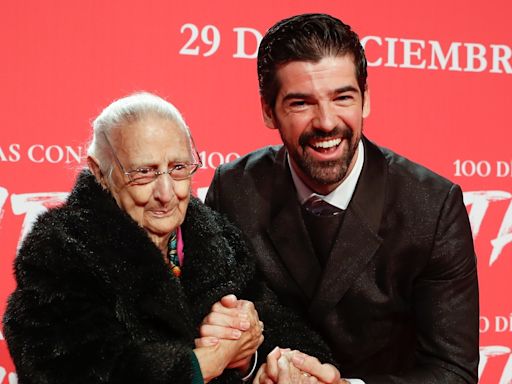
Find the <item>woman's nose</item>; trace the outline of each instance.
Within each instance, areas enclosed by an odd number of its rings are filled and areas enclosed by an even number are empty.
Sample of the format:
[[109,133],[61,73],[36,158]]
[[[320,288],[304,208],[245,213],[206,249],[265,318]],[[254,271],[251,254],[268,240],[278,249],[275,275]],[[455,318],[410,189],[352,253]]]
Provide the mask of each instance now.
[[163,203],[166,203],[172,200],[174,193],[174,181],[168,173],[165,173],[158,175],[155,181],[154,190],[154,194],[155,198]]

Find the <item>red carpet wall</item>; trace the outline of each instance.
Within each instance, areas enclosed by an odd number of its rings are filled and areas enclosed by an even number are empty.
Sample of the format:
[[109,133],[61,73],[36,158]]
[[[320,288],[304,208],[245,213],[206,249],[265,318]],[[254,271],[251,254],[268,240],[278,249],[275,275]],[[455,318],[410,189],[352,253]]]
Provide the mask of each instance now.
[[[434,0],[413,5],[405,0],[354,2],[325,0],[307,1],[166,1],[34,1],[5,1],[0,8],[0,251],[0,317],[4,312],[6,299],[14,287],[12,264],[19,242],[38,213],[63,201],[80,167],[90,133],[89,123],[111,100],[138,90],[154,91],[170,100],[182,111],[193,132],[205,165],[195,176],[194,191],[203,198],[216,166],[258,147],[280,142],[278,134],[264,127],[259,108],[255,62],[257,44],[264,31],[277,20],[296,13],[328,12],[351,24],[364,41],[370,66],[369,79],[372,112],[365,124],[366,134],[373,140],[427,166],[462,186],[476,244],[481,292],[481,355],[480,374],[482,383],[512,383],[512,185],[512,161],[510,112],[512,108],[512,34],[510,24],[512,5],[509,0],[479,2]],[[0,333],[0,384],[17,382],[2,333]]]

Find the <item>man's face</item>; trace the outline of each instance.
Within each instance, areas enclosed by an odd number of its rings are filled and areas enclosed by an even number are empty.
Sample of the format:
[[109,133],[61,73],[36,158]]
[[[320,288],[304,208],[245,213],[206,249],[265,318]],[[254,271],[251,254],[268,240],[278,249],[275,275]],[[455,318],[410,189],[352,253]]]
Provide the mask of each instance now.
[[369,95],[367,91],[363,94],[358,85],[355,66],[351,55],[337,56],[328,56],[317,62],[301,61],[293,61],[278,68],[277,75],[280,86],[274,109],[262,102],[265,123],[270,128],[277,128],[290,155],[291,165],[306,185],[316,192],[326,194],[335,189],[344,179],[355,163],[358,144],[362,135],[363,121],[369,114]]

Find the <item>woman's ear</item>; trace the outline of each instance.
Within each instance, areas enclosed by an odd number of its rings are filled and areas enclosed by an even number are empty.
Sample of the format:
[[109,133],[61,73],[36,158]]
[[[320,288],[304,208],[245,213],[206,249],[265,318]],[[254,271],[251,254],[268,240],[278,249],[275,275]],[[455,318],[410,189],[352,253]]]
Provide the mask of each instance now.
[[90,170],[95,177],[97,181],[103,188],[104,189],[108,189],[108,186],[104,175],[100,168],[99,163],[97,159],[91,156],[87,156],[87,162],[89,170]]

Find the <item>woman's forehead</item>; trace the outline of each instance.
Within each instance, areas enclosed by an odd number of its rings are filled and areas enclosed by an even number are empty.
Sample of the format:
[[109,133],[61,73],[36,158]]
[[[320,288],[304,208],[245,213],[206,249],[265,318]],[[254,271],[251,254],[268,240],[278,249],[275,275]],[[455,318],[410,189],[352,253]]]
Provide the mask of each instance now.
[[146,119],[141,121],[132,123],[130,125],[119,128],[115,136],[113,145],[122,155],[125,161],[133,163],[144,162],[150,161],[154,162],[182,160],[187,160],[190,156],[190,143],[188,135],[185,128],[172,121],[161,119]]

